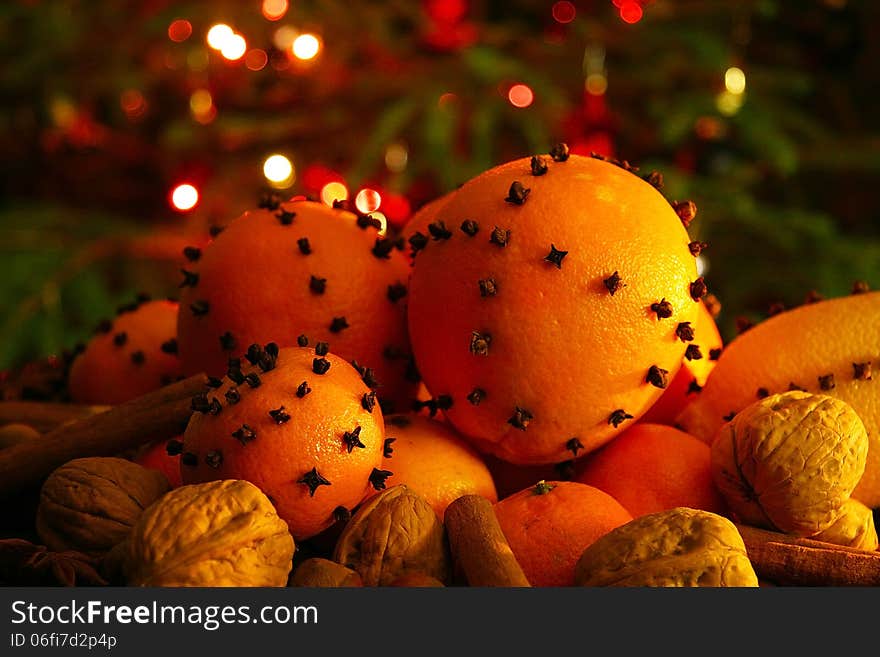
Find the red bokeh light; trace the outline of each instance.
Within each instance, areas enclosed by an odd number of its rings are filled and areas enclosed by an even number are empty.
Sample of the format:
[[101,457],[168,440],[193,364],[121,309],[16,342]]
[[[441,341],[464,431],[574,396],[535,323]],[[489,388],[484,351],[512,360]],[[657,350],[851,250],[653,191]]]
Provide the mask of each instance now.
[[509,102],[516,107],[523,108],[530,106],[535,98],[531,88],[524,84],[515,84],[510,89],[508,93]]
[[168,35],[171,40],[175,42],[180,42],[184,41],[190,37],[192,33],[192,25],[188,20],[182,19],[176,19],[168,26]]
[[552,16],[558,23],[565,24],[572,22],[576,15],[576,8],[572,3],[566,0],[560,0],[553,5],[552,10]]
[[638,23],[643,16],[643,11],[641,6],[638,2],[632,1],[628,1],[621,4],[619,10],[620,16],[623,21],[630,24]]

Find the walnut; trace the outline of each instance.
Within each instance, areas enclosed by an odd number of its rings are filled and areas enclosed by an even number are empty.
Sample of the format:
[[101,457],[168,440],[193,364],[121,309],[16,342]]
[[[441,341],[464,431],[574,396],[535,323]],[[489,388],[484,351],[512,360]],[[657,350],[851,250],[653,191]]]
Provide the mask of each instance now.
[[255,485],[243,480],[219,480],[200,484],[183,486],[170,492],[144,512],[128,539],[123,568],[127,585],[159,587],[182,586],[216,587],[233,586],[286,586],[294,552],[294,542],[286,524],[277,514],[269,499]]
[[127,536],[144,509],[169,490],[169,483],[162,474],[124,459],[108,457],[93,457],[72,460],[51,473],[42,486],[36,520],[36,529],[40,538],[51,551],[73,550],[96,556],[105,553]]
[[292,578],[291,585],[297,587],[359,587],[363,585],[360,575],[353,570],[336,562],[327,559],[314,557],[307,559],[300,564],[295,570]]
[[746,407],[720,429],[712,446],[712,472],[714,480],[734,515],[743,523],[800,536],[811,536],[828,528],[837,518],[842,506],[858,483],[864,471],[868,447],[868,437],[863,423],[851,407],[840,399],[796,391],[769,396]]
[[811,537],[812,539],[849,547],[869,551],[874,551],[878,549],[878,537],[875,527],[872,509],[853,498],[845,502],[835,522],[823,531]]
[[359,573],[365,586],[387,586],[401,576],[411,572],[419,572],[444,582],[448,580],[450,569],[450,559],[443,524],[430,505],[402,484],[382,491],[363,503],[340,535],[334,554],[335,560],[352,568]]
[[581,586],[717,587],[758,587],[758,580],[746,553],[745,545],[734,524],[725,518],[709,512],[682,507],[643,516],[613,530],[586,548],[576,565],[575,582]]

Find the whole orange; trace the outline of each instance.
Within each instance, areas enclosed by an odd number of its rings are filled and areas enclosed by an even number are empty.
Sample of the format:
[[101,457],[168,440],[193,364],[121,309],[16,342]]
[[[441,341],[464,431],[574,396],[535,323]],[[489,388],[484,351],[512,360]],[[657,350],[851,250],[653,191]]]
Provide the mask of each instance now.
[[193,261],[188,265],[178,321],[180,352],[187,372],[223,373],[228,357],[239,356],[252,343],[276,342],[281,346],[294,346],[302,333],[315,340],[330,341],[336,354],[373,370],[380,384],[379,396],[405,403],[413,384],[405,380],[410,354],[406,332],[405,313],[409,267],[407,259],[391,240],[380,236],[368,218],[308,201],[282,203],[275,208],[250,211],[231,222],[203,251],[189,251]]
[[84,351],[73,360],[69,377],[69,390],[73,402],[85,404],[120,404],[174,381],[181,373],[181,363],[177,353],[176,331],[177,303],[166,300],[140,302],[124,309],[111,321],[102,322],[97,333],[88,342]]
[[493,502],[498,499],[491,474],[479,453],[444,423],[417,415],[411,414],[386,417],[386,453],[382,468],[394,472],[387,481],[388,485],[404,484],[427,501],[442,520],[449,504],[462,495],[471,494],[481,495]]
[[602,160],[572,155],[564,161],[539,160],[537,168],[526,158],[501,165],[465,183],[438,210],[427,242],[416,255],[410,288],[409,327],[416,364],[433,395],[448,395],[453,401],[445,416],[481,450],[518,464],[558,463],[596,449],[642,416],[677,372],[688,345],[675,334],[679,324],[695,322],[705,286],[697,273],[686,230],[671,204],[650,184],[629,170]]
[[498,502],[494,507],[500,526],[527,578],[533,586],[570,586],[574,584],[574,568],[584,549],[609,531],[632,520],[630,513],[610,495],[594,487],[574,482],[542,481]]
[[722,514],[726,511],[723,499],[712,481],[710,448],[697,438],[672,427],[639,422],[589,457],[582,472],[576,481],[593,486],[608,493],[623,505],[634,518],[644,515],[681,506]]
[[381,410],[358,372],[344,360],[327,352],[321,344],[313,348],[286,348],[276,352],[272,345],[248,350],[259,365],[232,368],[216,388],[194,400],[195,411],[185,431],[181,467],[183,483],[189,484],[221,479],[244,479],[256,485],[270,498],[297,541],[314,536],[334,523],[340,513],[344,515],[361,501],[369,489],[382,489],[390,473],[381,469],[384,438],[384,424]]

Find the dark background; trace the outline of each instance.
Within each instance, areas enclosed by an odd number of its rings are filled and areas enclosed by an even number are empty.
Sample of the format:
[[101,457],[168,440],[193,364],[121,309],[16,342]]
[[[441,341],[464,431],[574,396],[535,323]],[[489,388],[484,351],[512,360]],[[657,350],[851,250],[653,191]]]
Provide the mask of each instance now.
[[[880,153],[880,39],[880,3],[863,0],[581,0],[568,3],[528,0],[297,0],[277,19],[270,0],[196,2],[89,0],[10,0],[0,4],[0,310],[0,370],[61,352],[87,336],[96,322],[141,291],[160,296],[176,294],[181,247],[252,206],[267,183],[261,168],[268,154],[283,153],[295,166],[295,180],[283,193],[319,195],[326,182],[344,181],[352,197],[365,186],[378,191],[389,223],[400,225],[411,211],[493,164],[547,149],[554,141],[565,140],[578,152],[598,151],[663,173],[669,199],[693,198],[700,210],[690,233],[710,243],[703,262],[710,287],[722,300],[721,329],[729,340],[738,315],[760,320],[771,303],[799,304],[811,288],[829,297],[847,293],[856,279],[880,286],[880,220],[876,198]],[[234,62],[206,45],[207,30],[222,21],[246,38],[248,53]],[[173,210],[168,192],[183,181],[200,190],[200,202],[190,213]],[[315,34],[321,42],[316,58],[299,61],[290,50],[290,34]],[[522,109],[511,104],[508,91],[517,83],[531,88],[534,102]],[[739,67],[746,79],[744,94],[725,91],[725,71]]]

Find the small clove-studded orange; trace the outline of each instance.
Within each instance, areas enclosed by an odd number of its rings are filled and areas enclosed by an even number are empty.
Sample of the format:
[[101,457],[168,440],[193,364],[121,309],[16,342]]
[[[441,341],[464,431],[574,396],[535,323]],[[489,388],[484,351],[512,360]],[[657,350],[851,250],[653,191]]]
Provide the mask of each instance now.
[[373,393],[350,363],[326,351],[326,345],[320,342],[315,349],[294,347],[279,350],[272,344],[248,348],[248,356],[256,362],[231,367],[219,386],[193,399],[194,413],[185,431],[181,467],[182,479],[187,484],[222,479],[246,479],[260,488],[271,500],[297,541],[312,537],[333,524],[341,509],[347,513],[363,499],[368,490],[381,490],[392,473],[381,468],[385,427],[379,404],[364,402]]
[[582,455],[594,450],[635,422],[663,392],[663,379],[648,380],[653,367],[671,380],[680,368],[687,345],[676,337],[676,326],[696,320],[702,286],[689,245],[691,241],[676,211],[657,189],[627,167],[554,149],[537,176],[529,158],[509,162],[468,181],[438,208],[423,248],[416,253],[410,287],[409,328],[416,363],[432,395],[449,395],[455,402],[445,415],[478,449],[519,464],[555,463],[571,458],[568,441],[579,440]]
[[240,356],[249,344],[274,341],[282,347],[296,345],[299,335],[332,342],[335,354],[373,370],[379,382],[378,396],[404,403],[413,384],[405,379],[410,353],[406,332],[405,311],[409,270],[407,259],[392,240],[381,236],[369,217],[307,201],[281,203],[273,201],[234,220],[200,252],[190,251],[189,277],[185,276],[178,323],[180,351],[186,371],[219,375],[225,370],[227,358]]
[[98,330],[72,364],[69,379],[70,394],[73,402],[87,404],[118,404],[142,395],[174,381],[181,373],[181,363],[177,353],[176,331],[177,303],[167,300],[143,301],[124,308],[113,320],[102,322]]

